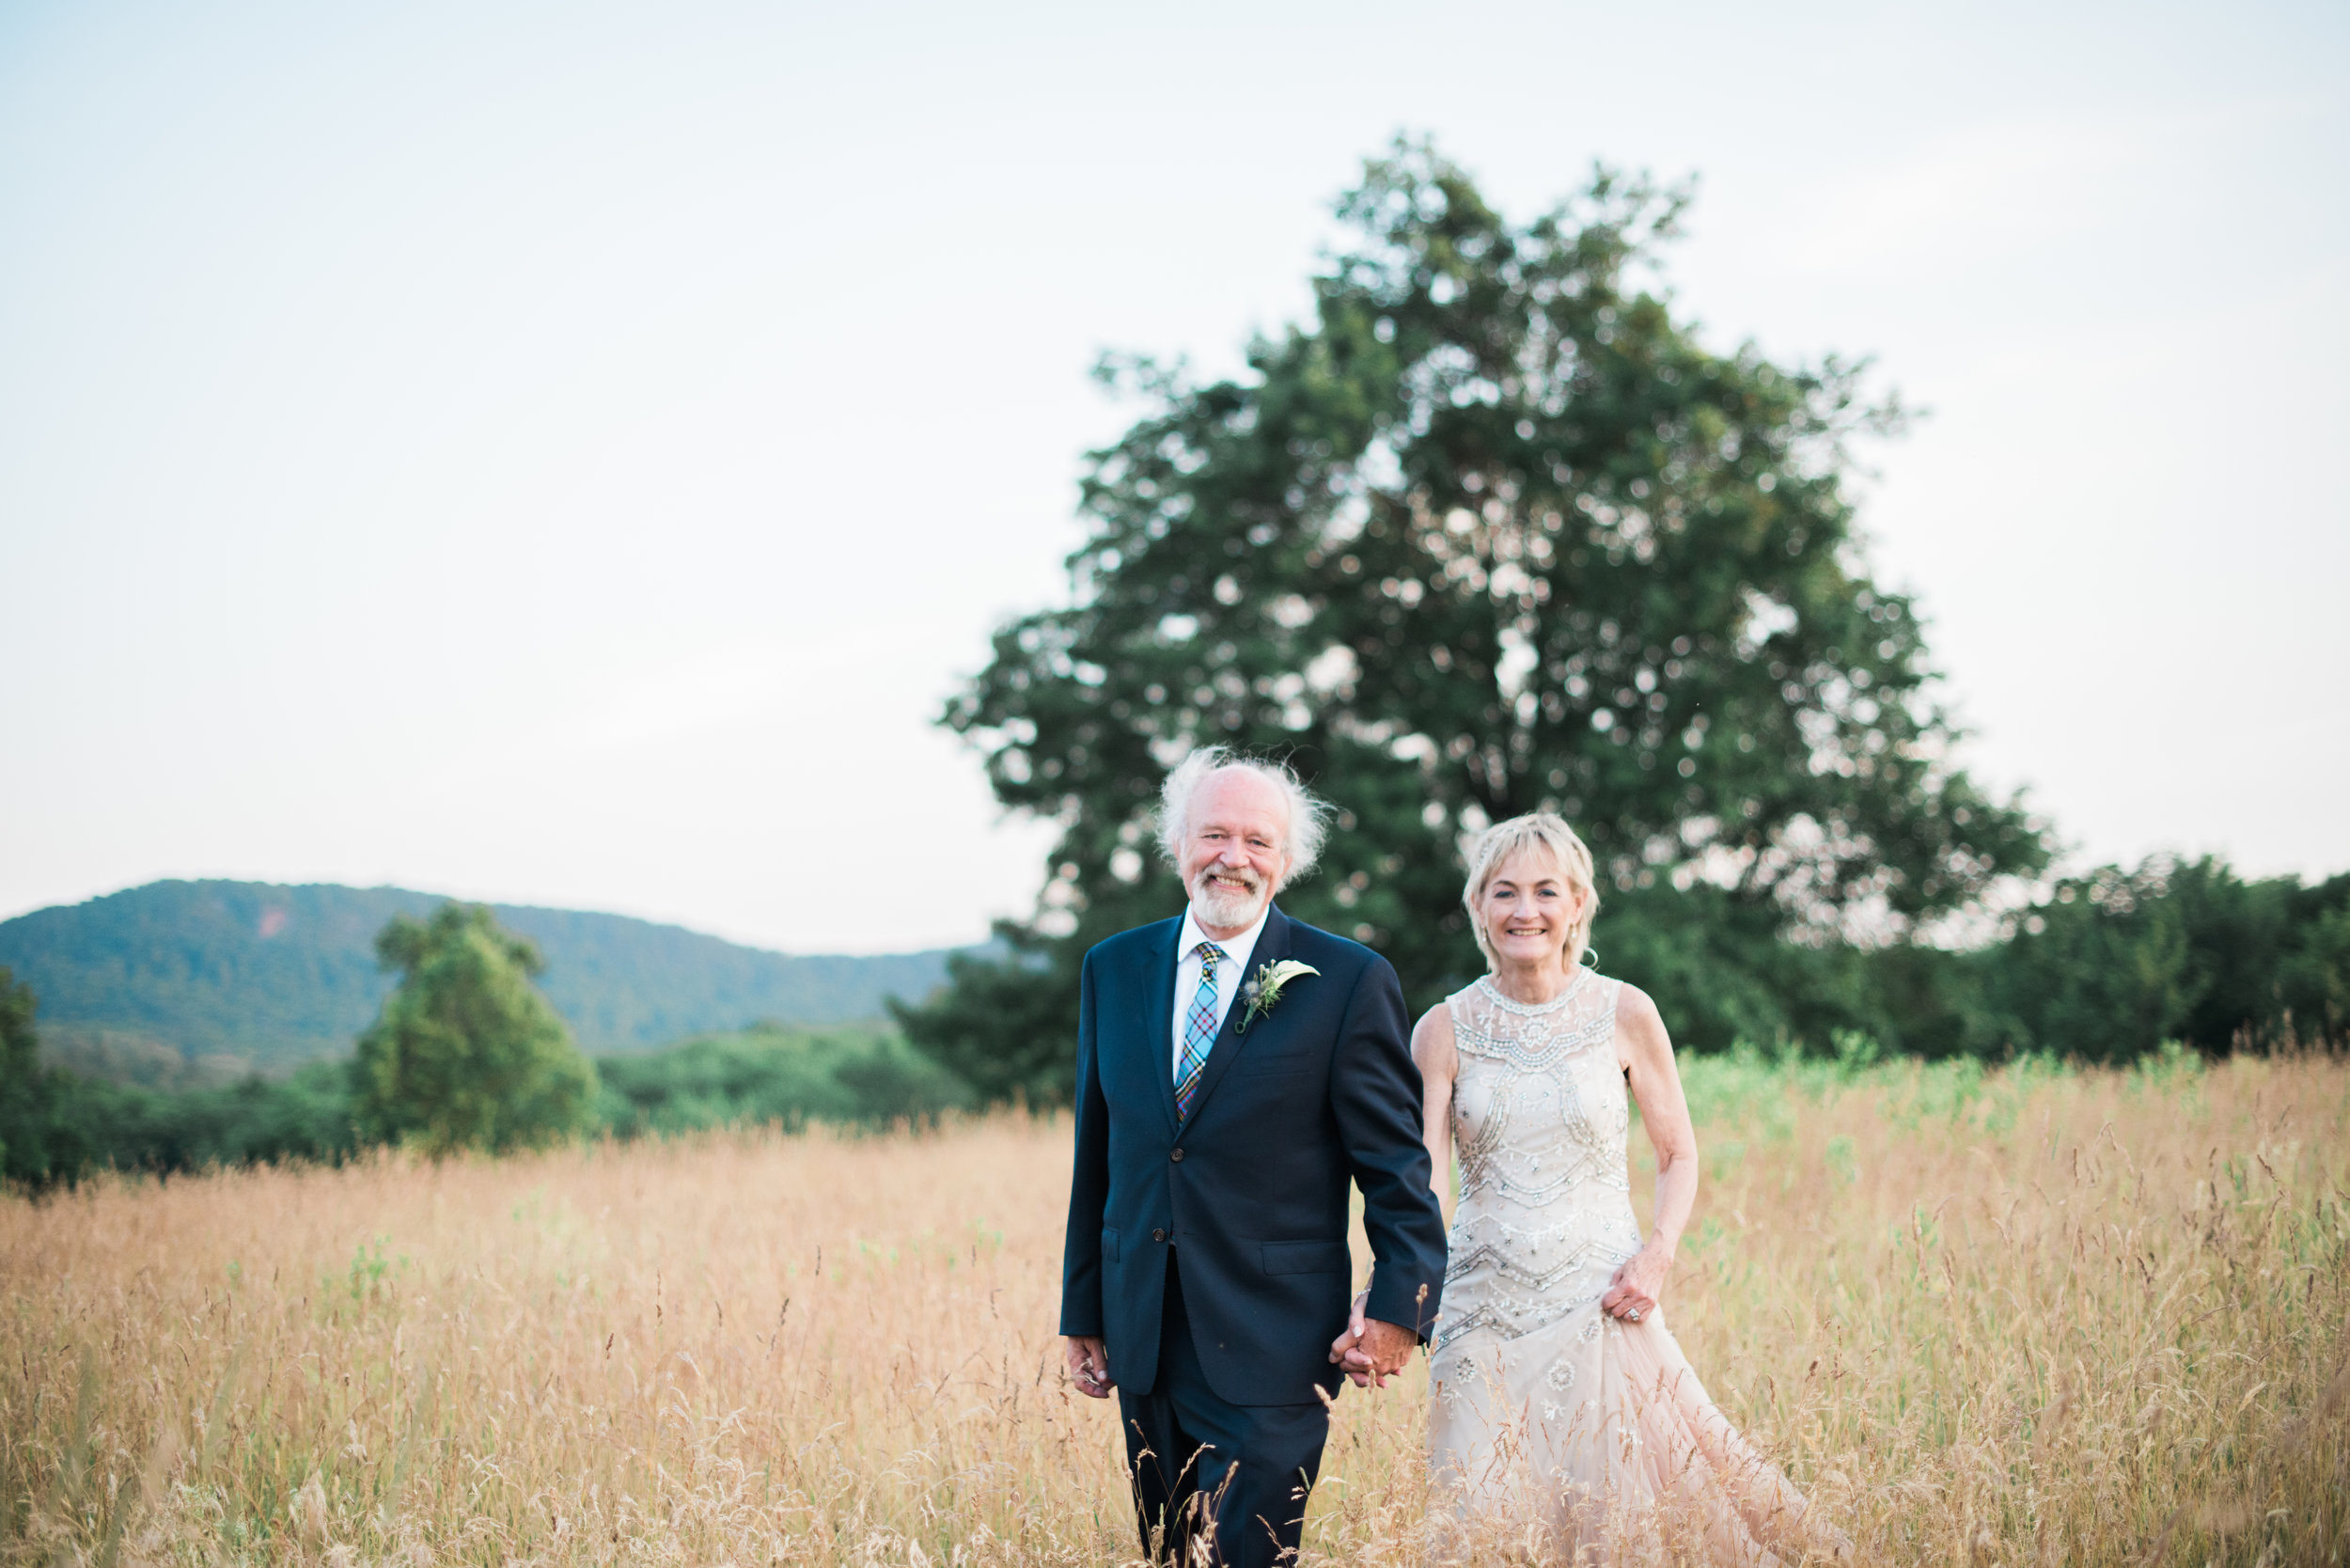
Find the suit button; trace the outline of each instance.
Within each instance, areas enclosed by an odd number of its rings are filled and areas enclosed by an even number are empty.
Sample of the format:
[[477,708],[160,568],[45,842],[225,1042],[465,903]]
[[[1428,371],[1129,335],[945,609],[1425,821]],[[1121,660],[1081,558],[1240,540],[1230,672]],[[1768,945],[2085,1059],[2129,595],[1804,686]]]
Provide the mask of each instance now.
[[1154,1229],[1152,1233],[1152,1240],[1155,1243],[1164,1243],[1167,1237],[1164,1229]]
[[1184,1150],[1181,1147],[1175,1147],[1170,1152],[1170,1161],[1179,1163],[1184,1158]]

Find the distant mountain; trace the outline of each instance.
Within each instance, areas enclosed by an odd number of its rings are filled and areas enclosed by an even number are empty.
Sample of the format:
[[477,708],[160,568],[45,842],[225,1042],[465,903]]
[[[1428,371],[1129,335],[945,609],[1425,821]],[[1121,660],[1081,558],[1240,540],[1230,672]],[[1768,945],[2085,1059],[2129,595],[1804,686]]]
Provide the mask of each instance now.
[[[36,992],[44,1055],[106,1076],[171,1087],[244,1069],[276,1070],[347,1051],[376,1016],[391,979],[377,968],[372,940],[393,914],[423,915],[444,900],[408,889],[169,880],[0,922],[0,963]],[[547,964],[539,983],[590,1053],[653,1049],[697,1034],[738,1029],[760,1020],[822,1025],[881,1016],[885,996],[917,999],[944,980],[947,949],[881,957],[787,956],[664,925],[606,914],[495,905],[501,922],[537,943]]]

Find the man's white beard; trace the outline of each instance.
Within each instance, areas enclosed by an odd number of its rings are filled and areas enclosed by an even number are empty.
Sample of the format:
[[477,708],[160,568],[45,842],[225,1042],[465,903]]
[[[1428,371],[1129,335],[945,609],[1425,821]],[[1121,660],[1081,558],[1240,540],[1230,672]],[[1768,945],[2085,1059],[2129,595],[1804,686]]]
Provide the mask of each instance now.
[[1230,891],[1217,886],[1213,879],[1215,873],[1212,870],[1200,873],[1194,886],[1191,902],[1194,914],[1199,924],[1218,929],[1245,928],[1254,923],[1271,898],[1270,885],[1261,880],[1254,887],[1242,891]]

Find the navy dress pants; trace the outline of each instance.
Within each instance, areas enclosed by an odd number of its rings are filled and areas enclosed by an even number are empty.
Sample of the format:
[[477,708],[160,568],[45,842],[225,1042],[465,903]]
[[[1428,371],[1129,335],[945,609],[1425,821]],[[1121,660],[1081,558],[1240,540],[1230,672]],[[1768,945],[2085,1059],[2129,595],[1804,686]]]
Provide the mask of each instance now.
[[1169,1248],[1159,1362],[1152,1392],[1139,1396],[1119,1391],[1144,1552],[1159,1562],[1201,1568],[1268,1568],[1295,1561],[1306,1508],[1326,1441],[1329,1412],[1319,1400],[1303,1404],[1233,1405],[1212,1391],[1198,1359],[1183,1301],[1175,1251]]

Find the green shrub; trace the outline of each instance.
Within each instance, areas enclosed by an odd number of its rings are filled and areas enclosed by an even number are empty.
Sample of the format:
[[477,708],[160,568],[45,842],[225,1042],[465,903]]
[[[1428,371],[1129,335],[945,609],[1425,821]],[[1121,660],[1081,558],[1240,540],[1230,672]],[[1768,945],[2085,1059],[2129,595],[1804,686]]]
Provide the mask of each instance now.
[[725,1125],[778,1123],[794,1128],[814,1120],[841,1124],[876,1124],[902,1118],[921,1119],[972,1104],[972,1092],[961,1079],[915,1049],[896,1030],[878,1024],[810,1030],[764,1024],[740,1033],[701,1037],[655,1054],[601,1058],[598,1124],[625,1138]]

